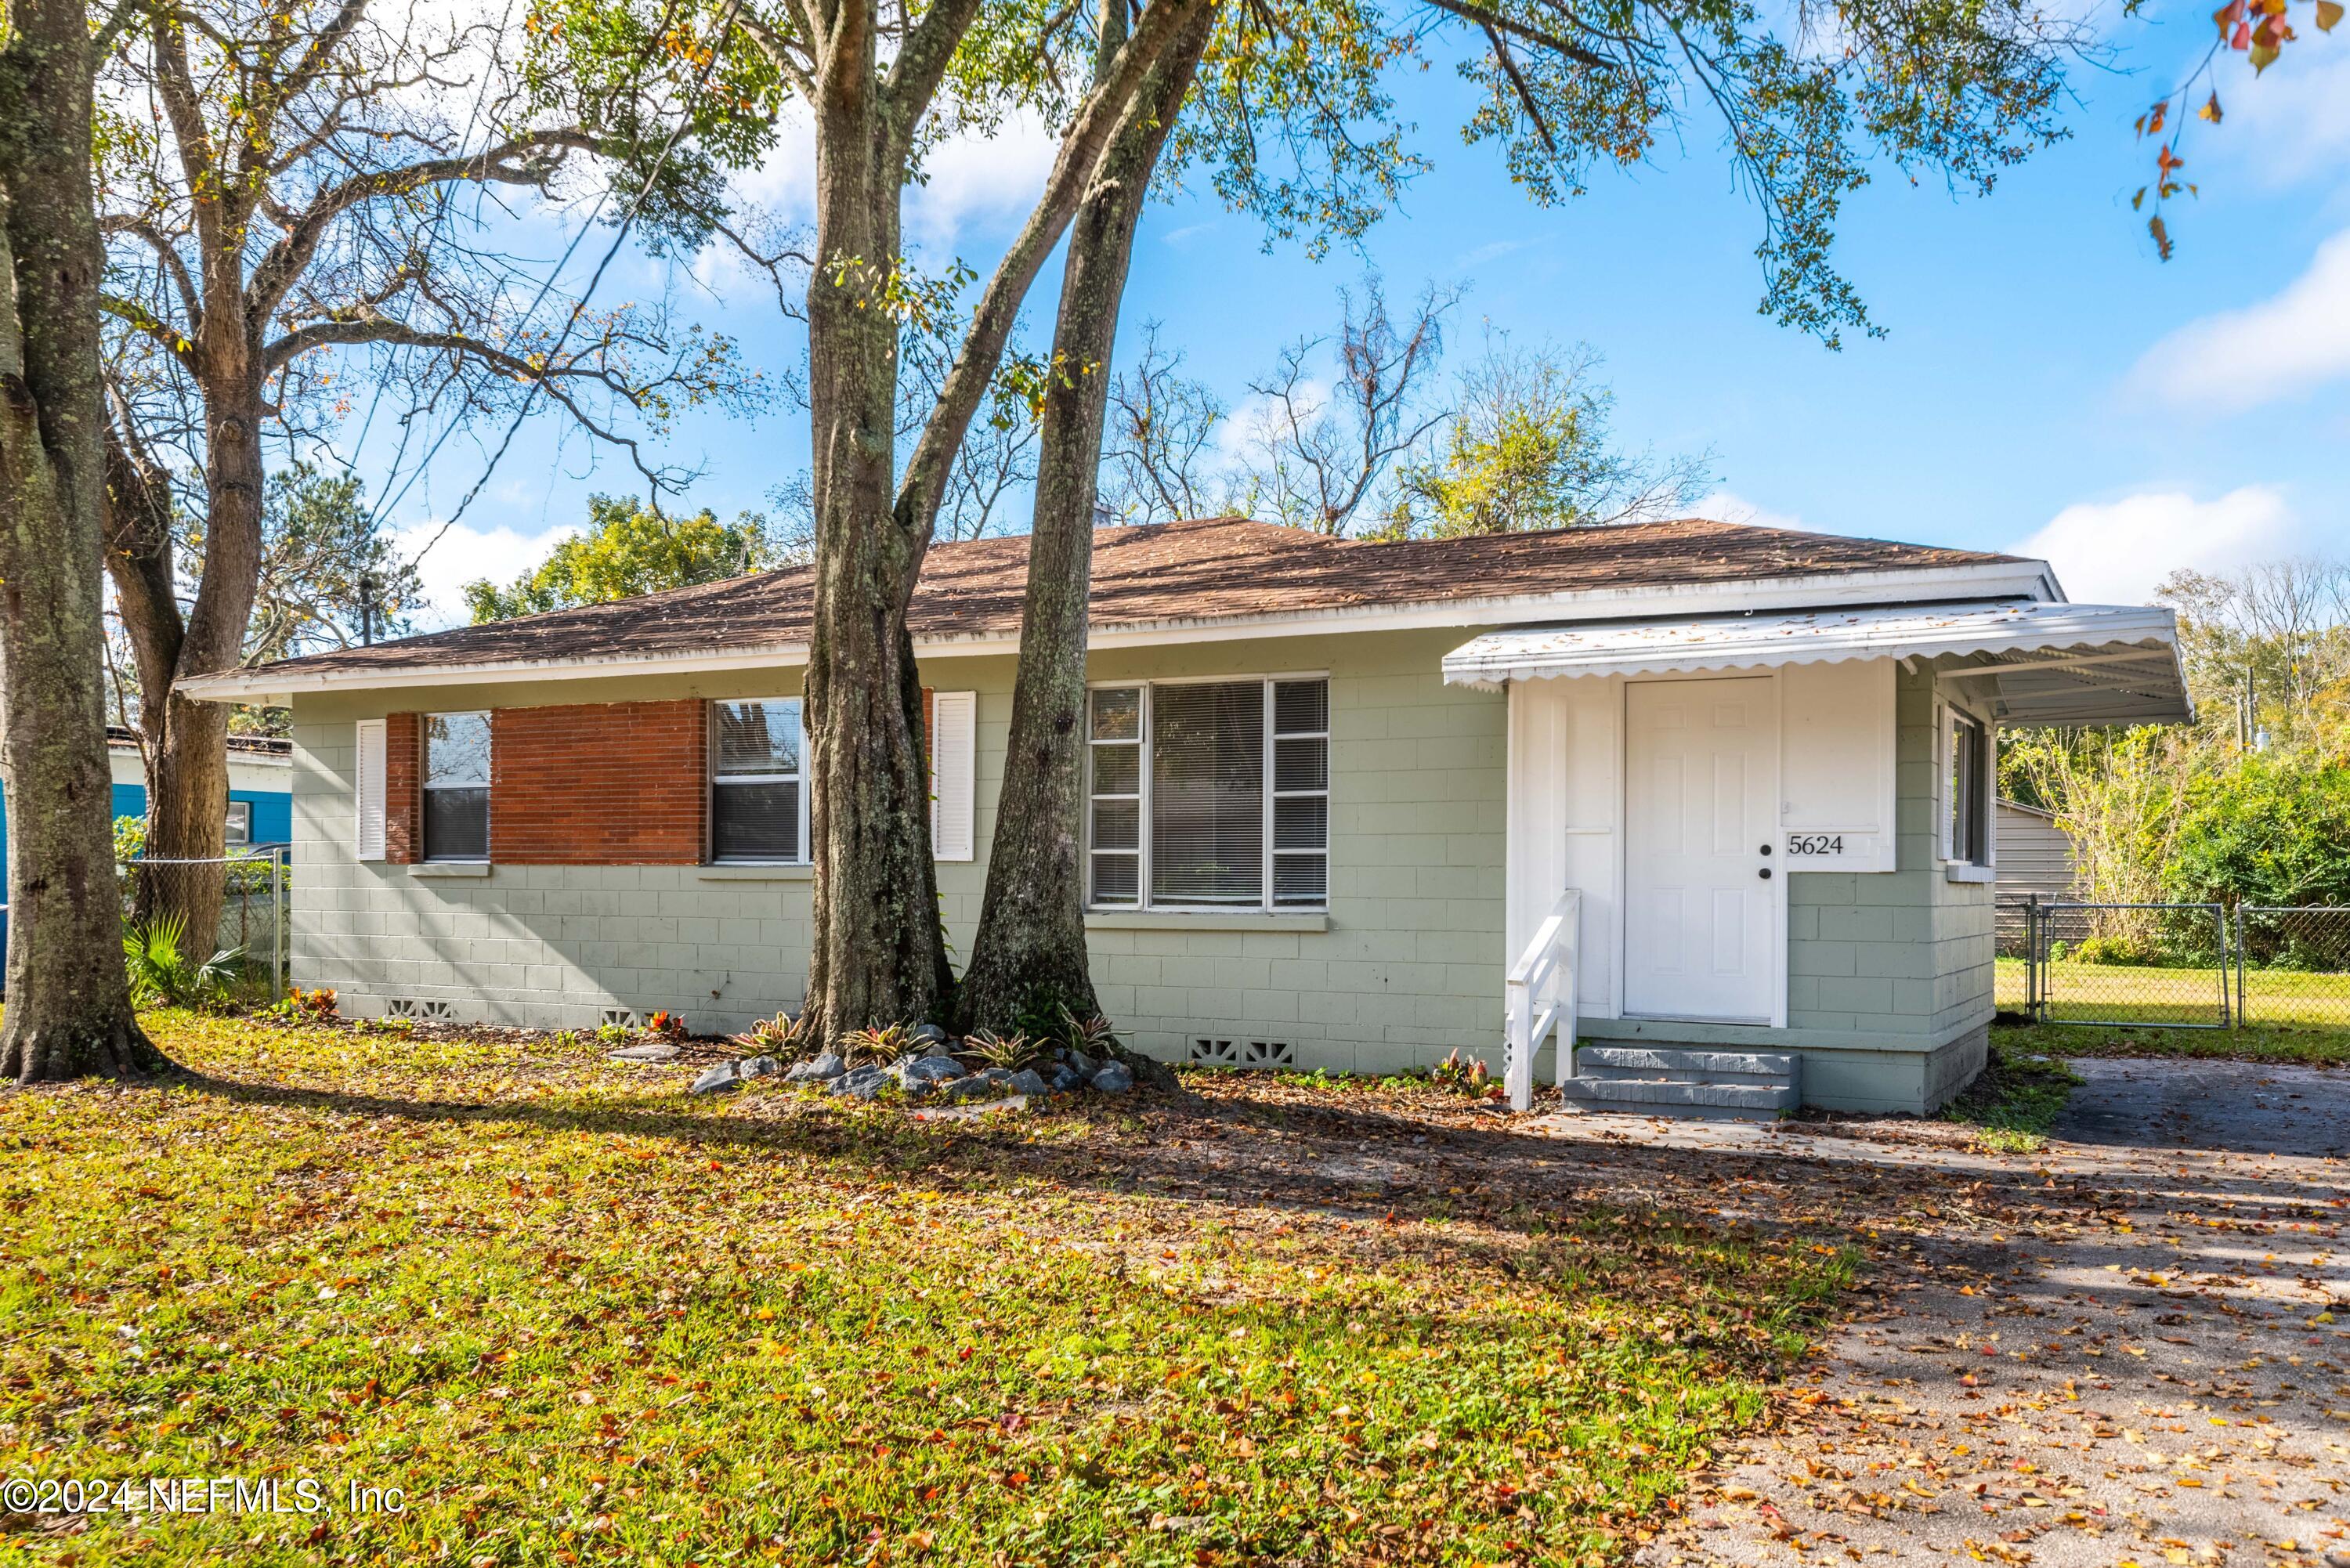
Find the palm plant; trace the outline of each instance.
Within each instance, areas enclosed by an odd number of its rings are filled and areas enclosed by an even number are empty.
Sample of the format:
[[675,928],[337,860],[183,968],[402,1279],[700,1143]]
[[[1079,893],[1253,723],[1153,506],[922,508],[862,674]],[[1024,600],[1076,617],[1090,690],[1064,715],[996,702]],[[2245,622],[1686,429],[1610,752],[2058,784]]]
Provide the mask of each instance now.
[[208,959],[197,961],[185,947],[186,925],[183,916],[169,912],[127,929],[123,940],[127,973],[135,1006],[205,1006],[218,1002],[241,977],[246,958],[244,947],[217,950]]

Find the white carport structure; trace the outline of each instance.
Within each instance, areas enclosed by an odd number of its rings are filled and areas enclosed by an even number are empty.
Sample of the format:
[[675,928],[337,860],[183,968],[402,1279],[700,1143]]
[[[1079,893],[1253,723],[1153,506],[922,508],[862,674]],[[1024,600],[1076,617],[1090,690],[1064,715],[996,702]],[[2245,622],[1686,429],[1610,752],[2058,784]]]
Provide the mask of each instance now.
[[[1510,1092],[1522,1104],[1531,1094],[1533,1057],[1556,1021],[1562,1080],[1570,1074],[1576,1016],[1684,1023],[1691,1040],[1834,1044],[1831,1034],[1901,1036],[1900,1007],[1789,1005],[1789,870],[1877,875],[1943,869],[1851,895],[1852,903],[1882,910],[1989,898],[1990,868],[1953,853],[1949,825],[1954,791],[1991,795],[1996,725],[2111,725],[2191,720],[2170,610],[2032,600],[1978,600],[1661,620],[1599,621],[1490,631],[1443,659],[1446,682],[1510,692],[1509,943]],[[1936,971],[1929,986],[1882,992],[1908,997],[1920,1043],[1953,1031],[1966,1010],[1946,1001],[1972,981]],[[1926,836],[1939,817],[1940,849]]]
[[2187,722],[2193,715],[2178,656],[2175,614],[2161,607],[1983,601],[1937,606],[1899,606],[1789,615],[1711,617],[1679,620],[1518,628],[1481,635],[1444,658],[1446,682],[1491,689],[1533,679],[1598,674],[1662,675],[1776,669],[1786,665],[1877,659],[1953,660],[1940,668],[1942,680],[1974,682],[2000,722],[2039,725]]

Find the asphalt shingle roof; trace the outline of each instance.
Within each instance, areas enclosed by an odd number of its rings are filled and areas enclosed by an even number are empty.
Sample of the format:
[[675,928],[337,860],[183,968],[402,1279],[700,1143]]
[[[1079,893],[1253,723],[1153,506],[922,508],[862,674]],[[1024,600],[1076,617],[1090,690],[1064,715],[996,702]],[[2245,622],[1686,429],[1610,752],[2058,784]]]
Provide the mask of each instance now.
[[[1457,539],[1381,542],[1345,540],[1246,519],[1222,518],[1096,530],[1090,612],[1096,628],[1308,614],[1369,605],[1429,605],[1500,597],[2003,563],[2014,556],[1692,519]],[[297,658],[265,668],[273,676],[588,660],[804,643],[811,632],[812,571],[797,566],[640,597]],[[1010,634],[1018,629],[1028,547],[1024,535],[933,545],[910,610],[910,628],[917,639]]]

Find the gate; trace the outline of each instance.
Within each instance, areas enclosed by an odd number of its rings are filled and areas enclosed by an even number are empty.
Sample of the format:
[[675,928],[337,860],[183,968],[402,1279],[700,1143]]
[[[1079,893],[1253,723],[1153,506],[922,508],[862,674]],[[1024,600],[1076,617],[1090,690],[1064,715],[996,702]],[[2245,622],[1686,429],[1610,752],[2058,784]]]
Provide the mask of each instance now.
[[2026,1010],[2040,1023],[2225,1029],[2234,1024],[2240,984],[2229,912],[2221,904],[2094,903],[2033,898],[2025,905]]

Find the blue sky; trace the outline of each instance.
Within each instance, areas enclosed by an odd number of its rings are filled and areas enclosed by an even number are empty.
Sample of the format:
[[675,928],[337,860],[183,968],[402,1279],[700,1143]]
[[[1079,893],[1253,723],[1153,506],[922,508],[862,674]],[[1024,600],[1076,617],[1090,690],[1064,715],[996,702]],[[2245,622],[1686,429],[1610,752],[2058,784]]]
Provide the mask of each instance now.
[[[1430,278],[1468,284],[1456,343],[1486,320],[1523,341],[1587,342],[1604,355],[1621,441],[1667,451],[1713,450],[1720,486],[1702,510],[1754,521],[2050,556],[2076,599],[2138,599],[2169,569],[2350,549],[2350,35],[2309,35],[2257,83],[2238,57],[2222,62],[2223,127],[2195,126],[2182,149],[2202,195],[2172,210],[2178,257],[2160,265],[2127,201],[2151,159],[2129,122],[2206,45],[2209,8],[2197,4],[2119,24],[2117,68],[2077,71],[2071,140],[2007,174],[1985,200],[1908,184],[1892,170],[1846,206],[1839,256],[1888,336],[1830,351],[1756,315],[1758,214],[1732,187],[1712,121],[1692,113],[1682,142],[1632,176],[1602,176],[1583,200],[1544,211],[1511,187],[1492,151],[1459,144],[1460,95],[1440,71],[1415,85],[1404,106],[1434,167],[1355,254],[1313,264],[1295,245],[1263,251],[1257,229],[1198,191],[1149,213],[1127,301],[1122,350],[1156,317],[1195,374],[1237,404],[1282,342],[1333,322],[1336,289],[1370,265],[1403,296]],[[517,572],[582,516],[588,493],[630,488],[628,469],[542,417],[525,431],[474,506],[424,558],[427,579],[450,615],[462,580]],[[1051,149],[1015,131],[989,145],[951,148],[909,207],[908,233],[932,259],[957,253],[984,270],[1041,182]],[[688,501],[725,513],[754,506],[806,461],[805,416],[783,409],[754,421],[690,416],[673,434],[669,455],[704,472]],[[761,286],[710,266],[680,308],[737,337],[756,363],[796,367],[804,342]],[[395,516],[411,542],[430,536],[484,467],[481,443],[456,439]],[[804,213],[810,179],[795,141],[745,186],[785,214]],[[606,282],[607,298],[660,287],[657,268],[627,255]],[[1048,324],[1056,263],[1030,303],[1035,321]]]

